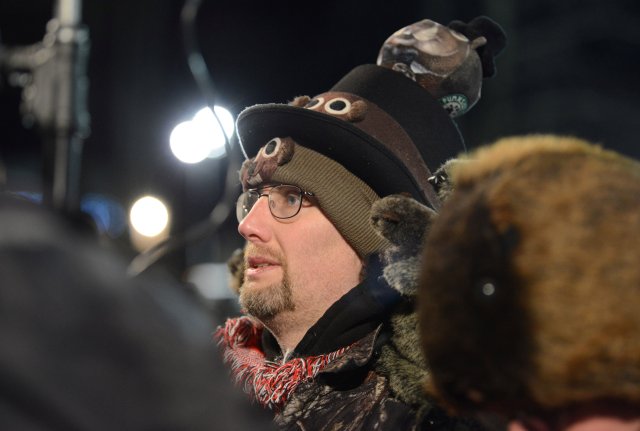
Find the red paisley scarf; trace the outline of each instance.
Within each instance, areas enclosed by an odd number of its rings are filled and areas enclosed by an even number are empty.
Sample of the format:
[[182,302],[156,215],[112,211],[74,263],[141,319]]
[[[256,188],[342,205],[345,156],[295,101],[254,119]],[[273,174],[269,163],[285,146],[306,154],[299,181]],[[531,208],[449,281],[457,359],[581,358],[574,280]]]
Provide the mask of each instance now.
[[223,360],[231,369],[232,376],[237,384],[253,399],[265,407],[278,410],[284,406],[291,394],[301,382],[311,380],[325,367],[331,362],[343,354],[349,347],[343,348],[328,354],[303,358],[294,358],[282,364],[267,360],[260,347],[260,343],[263,327],[250,318],[245,316],[227,320],[224,326],[216,330],[215,337],[223,351]]

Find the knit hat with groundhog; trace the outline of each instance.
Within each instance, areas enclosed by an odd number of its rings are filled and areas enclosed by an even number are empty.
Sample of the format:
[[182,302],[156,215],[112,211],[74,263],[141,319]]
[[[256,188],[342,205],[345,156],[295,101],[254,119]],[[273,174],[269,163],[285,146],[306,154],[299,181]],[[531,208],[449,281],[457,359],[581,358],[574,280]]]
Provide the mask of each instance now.
[[263,104],[247,108],[238,117],[237,130],[246,160],[240,172],[244,190],[266,183],[284,183],[296,185],[316,196],[319,206],[353,248],[363,257],[381,250],[387,243],[372,230],[368,220],[371,206],[379,197],[394,193],[406,193],[434,208],[439,206],[437,195],[427,180],[441,164],[464,150],[463,140],[451,117],[467,111],[479,98],[482,79],[494,73],[493,59],[505,44],[505,36],[499,26],[486,17],[479,17],[467,24],[457,21],[446,27],[429,20],[424,20],[404,28],[393,34],[383,45],[376,65],[362,65],[352,70],[327,92],[314,97],[300,96],[288,104]]

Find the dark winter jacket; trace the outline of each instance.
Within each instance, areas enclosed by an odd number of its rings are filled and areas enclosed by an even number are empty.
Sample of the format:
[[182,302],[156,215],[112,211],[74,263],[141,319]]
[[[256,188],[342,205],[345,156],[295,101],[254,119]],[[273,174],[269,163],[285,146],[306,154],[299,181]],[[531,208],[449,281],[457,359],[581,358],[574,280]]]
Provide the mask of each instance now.
[[283,362],[280,350],[273,336],[248,316],[230,320],[217,334],[224,350],[225,362],[229,364],[237,381],[255,401],[275,412],[275,422],[279,428],[289,430],[355,430],[474,429],[474,424],[463,420],[449,418],[425,396],[422,387],[427,372],[419,347],[416,318],[410,303],[395,290],[390,288],[379,275],[379,266],[374,262],[369,267],[370,276],[333,305],[317,323],[310,329],[291,355]]

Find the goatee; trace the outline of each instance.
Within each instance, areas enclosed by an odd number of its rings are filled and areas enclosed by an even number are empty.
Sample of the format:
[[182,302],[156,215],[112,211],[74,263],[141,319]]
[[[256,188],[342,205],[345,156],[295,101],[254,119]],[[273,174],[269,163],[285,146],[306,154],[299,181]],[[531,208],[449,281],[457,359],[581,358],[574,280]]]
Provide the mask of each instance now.
[[268,320],[285,311],[293,311],[295,308],[290,280],[285,259],[277,253],[264,249],[259,249],[251,245],[245,251],[245,260],[252,254],[258,254],[272,258],[281,264],[283,275],[281,282],[262,287],[253,288],[245,281],[240,288],[239,302],[242,308],[250,315],[260,320]]

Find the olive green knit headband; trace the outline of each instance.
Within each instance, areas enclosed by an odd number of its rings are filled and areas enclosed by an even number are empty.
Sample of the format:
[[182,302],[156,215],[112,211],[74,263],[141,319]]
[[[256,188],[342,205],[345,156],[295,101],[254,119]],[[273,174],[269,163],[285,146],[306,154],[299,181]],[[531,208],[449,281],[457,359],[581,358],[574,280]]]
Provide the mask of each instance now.
[[296,185],[307,191],[314,193],[322,210],[342,235],[360,256],[364,257],[384,249],[389,244],[375,232],[369,223],[369,215],[372,204],[380,198],[369,186],[335,161],[314,151],[297,144],[290,138],[274,138],[261,148],[256,157],[245,161],[240,172],[243,189],[253,188],[263,183],[273,182]]

